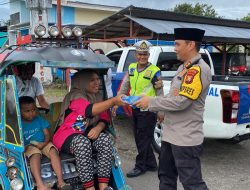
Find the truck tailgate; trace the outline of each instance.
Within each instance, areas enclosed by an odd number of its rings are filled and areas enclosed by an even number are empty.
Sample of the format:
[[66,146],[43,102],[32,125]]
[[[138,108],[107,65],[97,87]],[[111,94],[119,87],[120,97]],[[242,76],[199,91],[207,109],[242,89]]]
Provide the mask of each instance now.
[[239,104],[239,109],[237,119],[237,123],[239,124],[250,123],[250,85],[240,85],[239,88],[240,97]]

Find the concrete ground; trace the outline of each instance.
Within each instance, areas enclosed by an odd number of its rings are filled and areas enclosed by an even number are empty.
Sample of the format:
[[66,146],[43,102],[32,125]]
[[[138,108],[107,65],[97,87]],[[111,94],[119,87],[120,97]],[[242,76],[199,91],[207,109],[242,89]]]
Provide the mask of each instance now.
[[[244,141],[238,144],[232,144],[216,140],[206,139],[204,143],[204,153],[202,159],[202,169],[203,177],[207,184],[210,190],[246,190],[250,189],[250,141]],[[125,174],[131,169],[133,168],[136,154],[136,150],[134,141],[133,137],[132,124],[129,119],[120,118],[115,120],[115,126],[117,133],[118,137],[116,145],[122,160],[122,167]],[[135,190],[158,190],[159,181],[157,176],[157,172],[148,172],[141,176],[134,178],[126,178],[128,184]],[[184,190],[179,182],[178,186],[178,190]]]
[[[244,141],[238,144],[231,144],[216,140],[206,139],[204,143],[204,154],[202,158],[202,169],[203,177],[207,184],[210,190],[250,190],[250,140]],[[136,154],[136,149],[133,136],[132,124],[130,119],[124,118],[116,118],[114,122],[118,138],[116,144],[122,163],[122,167],[125,174],[134,167],[134,162]],[[159,185],[159,181],[157,176],[157,172],[148,172],[141,176],[134,178],[126,178],[128,184],[135,190],[157,190]],[[52,96],[46,96],[49,102],[61,101],[63,96],[66,92],[65,90],[64,93],[60,94],[57,92]],[[178,182],[178,190],[183,190],[182,186]]]

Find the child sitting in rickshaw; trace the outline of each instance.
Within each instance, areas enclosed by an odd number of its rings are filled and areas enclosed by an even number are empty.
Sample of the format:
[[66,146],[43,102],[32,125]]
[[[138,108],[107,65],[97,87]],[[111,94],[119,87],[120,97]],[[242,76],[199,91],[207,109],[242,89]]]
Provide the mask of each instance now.
[[31,172],[36,182],[37,190],[51,190],[43,183],[41,175],[41,158],[43,154],[50,159],[52,167],[56,174],[58,181],[57,185],[59,190],[70,190],[72,189],[70,185],[64,182],[62,173],[61,164],[57,149],[55,147],[50,141],[50,138],[48,129],[50,126],[46,120],[41,117],[37,115],[37,109],[35,101],[32,97],[24,96],[19,98],[20,109],[21,113],[22,121],[23,132],[24,136],[25,154],[30,161],[30,166]]

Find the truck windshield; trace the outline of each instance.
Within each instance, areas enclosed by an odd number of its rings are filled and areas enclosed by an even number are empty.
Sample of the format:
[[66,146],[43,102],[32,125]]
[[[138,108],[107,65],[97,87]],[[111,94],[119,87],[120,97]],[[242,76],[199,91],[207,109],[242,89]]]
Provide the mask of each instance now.
[[157,60],[157,65],[161,70],[162,71],[177,71],[178,67],[183,63],[181,61],[177,60],[176,53],[172,52],[161,52],[159,55],[158,62]]
[[[157,66],[161,69],[162,73],[162,76],[173,76],[177,70],[178,68],[182,63],[181,61],[177,60],[176,53],[174,52],[161,52],[159,55],[158,61],[157,62]],[[207,54],[203,53],[201,53],[202,58],[210,67],[210,62],[208,57]]]
[[[226,57],[225,74],[230,75],[246,75],[248,74],[247,63],[246,54],[244,53],[228,53],[227,52]],[[217,75],[221,75],[222,74],[223,64],[222,66],[223,59],[223,55],[220,53],[210,53],[211,57],[212,58],[215,71],[216,76]]]
[[125,72],[128,71],[128,68],[131,63],[137,62],[136,58],[135,57],[135,50],[129,50],[128,55],[127,53],[126,61],[125,62],[123,71]]
[[112,61],[114,61],[115,65],[116,66],[112,68],[112,72],[116,72],[119,61],[122,54],[122,49],[121,51],[117,51],[109,54],[106,56]]

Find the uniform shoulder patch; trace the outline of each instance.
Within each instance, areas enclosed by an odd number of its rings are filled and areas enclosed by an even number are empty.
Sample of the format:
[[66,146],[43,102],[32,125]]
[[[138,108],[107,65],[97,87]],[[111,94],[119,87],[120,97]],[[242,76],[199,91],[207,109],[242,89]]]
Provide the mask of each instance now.
[[187,84],[191,84],[192,83],[194,78],[199,72],[197,69],[189,69],[187,72],[185,79],[185,83]]
[[129,68],[129,76],[133,76],[135,71],[135,68],[131,67],[133,68]]
[[201,76],[201,71],[199,66],[192,66],[187,72],[182,83],[179,94],[184,96],[193,100],[196,100],[199,96],[202,91],[202,85]]

